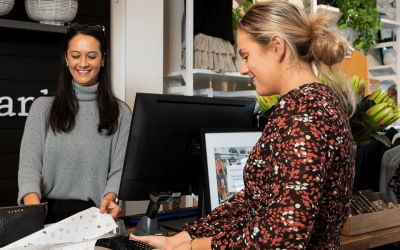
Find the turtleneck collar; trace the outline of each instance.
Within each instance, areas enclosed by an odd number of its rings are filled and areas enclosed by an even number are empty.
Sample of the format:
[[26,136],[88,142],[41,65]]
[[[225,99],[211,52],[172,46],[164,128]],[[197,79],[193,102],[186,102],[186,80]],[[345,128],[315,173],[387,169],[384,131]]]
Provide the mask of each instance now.
[[96,100],[97,96],[97,93],[98,83],[94,85],[90,86],[84,86],[79,84],[74,81],[73,80],[73,84],[76,96],[79,101],[92,101]]

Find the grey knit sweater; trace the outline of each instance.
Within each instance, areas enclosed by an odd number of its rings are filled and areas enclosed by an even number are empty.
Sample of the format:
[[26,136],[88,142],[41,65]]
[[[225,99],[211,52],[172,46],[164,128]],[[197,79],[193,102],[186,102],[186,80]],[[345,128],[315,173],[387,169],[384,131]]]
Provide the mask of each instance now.
[[40,200],[43,196],[52,199],[77,199],[87,201],[91,200],[100,208],[102,198],[109,192],[118,194],[124,159],[129,133],[129,129],[132,115],[126,104],[119,102],[120,113],[118,130],[113,135],[109,136],[99,134],[97,129],[99,118],[96,100],[97,85],[87,87],[74,83],[74,88],[79,104],[79,108],[74,129],[68,133],[58,133],[54,134],[47,124],[47,120],[53,97],[41,97],[34,101],[30,110],[26,123],[21,145],[18,179],[19,191],[18,204],[22,205],[24,196],[30,193],[38,193]]

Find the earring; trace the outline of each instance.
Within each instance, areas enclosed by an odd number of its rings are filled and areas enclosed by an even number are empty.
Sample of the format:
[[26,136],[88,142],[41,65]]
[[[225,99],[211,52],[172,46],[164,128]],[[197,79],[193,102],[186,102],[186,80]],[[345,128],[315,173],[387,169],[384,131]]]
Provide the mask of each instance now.
[[104,68],[104,64],[102,64],[101,67]]
[[66,67],[68,67],[68,63],[66,63]]
[[281,62],[281,59],[280,58],[276,58],[277,63],[278,62]]

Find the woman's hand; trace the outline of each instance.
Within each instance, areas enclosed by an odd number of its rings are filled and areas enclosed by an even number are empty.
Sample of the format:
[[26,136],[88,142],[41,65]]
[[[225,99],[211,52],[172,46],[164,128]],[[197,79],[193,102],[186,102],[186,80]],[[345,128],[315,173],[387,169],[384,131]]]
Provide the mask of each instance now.
[[101,206],[99,211],[101,214],[105,213],[110,214],[115,221],[121,216],[121,211],[122,209],[114,202],[116,198],[116,195],[113,193],[108,193],[103,199],[101,203]]
[[23,198],[24,205],[29,205],[40,204],[40,200],[38,195],[35,193],[30,193],[26,195]]
[[[200,238],[193,241],[192,245],[192,249],[211,250],[211,247],[212,237],[207,237],[209,238]],[[191,242],[187,241],[174,248],[174,250],[186,250],[190,249],[190,243]]]
[[131,233],[129,239],[138,241],[149,244],[155,248],[157,249],[166,250],[171,250],[175,247],[173,247],[174,244],[172,238],[174,237],[156,236],[136,236],[132,234]]
[[172,237],[158,236],[136,236],[132,234],[130,234],[130,239],[133,240],[140,241],[151,245],[157,249],[167,250],[171,250],[182,243],[190,241],[190,237],[188,233],[185,231],[182,232]]

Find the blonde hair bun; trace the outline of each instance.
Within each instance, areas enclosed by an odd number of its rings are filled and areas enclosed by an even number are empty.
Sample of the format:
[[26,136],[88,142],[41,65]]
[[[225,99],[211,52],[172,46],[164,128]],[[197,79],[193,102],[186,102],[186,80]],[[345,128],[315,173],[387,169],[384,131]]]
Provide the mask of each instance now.
[[335,15],[327,11],[323,10],[310,15],[309,20],[309,25],[311,42],[309,52],[313,59],[312,61],[319,61],[323,63],[328,66],[332,66],[339,63],[343,61],[347,53],[349,46],[347,42],[330,31],[332,29],[328,26],[335,19]]

